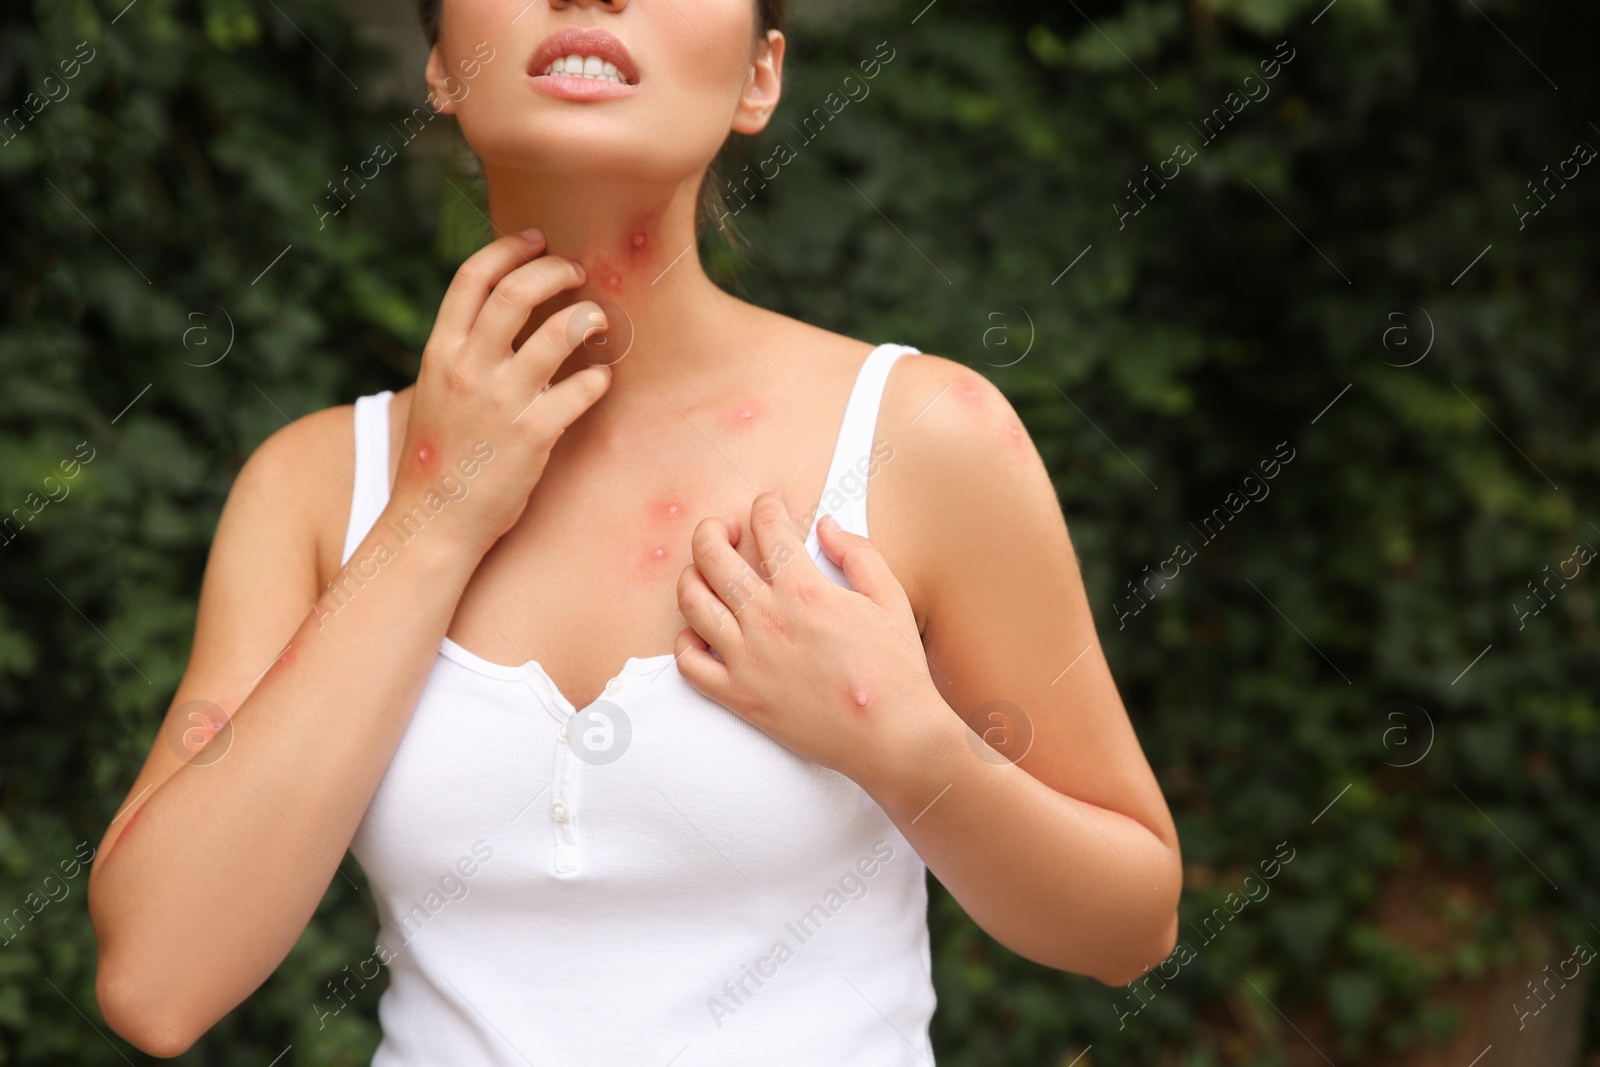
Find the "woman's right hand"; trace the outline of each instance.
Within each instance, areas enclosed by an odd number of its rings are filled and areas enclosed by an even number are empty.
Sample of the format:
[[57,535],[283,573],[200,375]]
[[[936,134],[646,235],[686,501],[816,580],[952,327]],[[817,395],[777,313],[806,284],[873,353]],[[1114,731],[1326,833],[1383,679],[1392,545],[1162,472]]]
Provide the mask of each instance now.
[[424,350],[388,514],[410,537],[422,526],[454,548],[481,555],[517,522],[560,434],[608,390],[612,374],[606,366],[588,366],[552,386],[549,379],[578,344],[609,324],[598,304],[583,300],[554,312],[517,348],[514,341],[535,307],[584,282],[585,271],[575,260],[543,253],[546,239],[535,229],[497,239],[467,259],[453,277]]

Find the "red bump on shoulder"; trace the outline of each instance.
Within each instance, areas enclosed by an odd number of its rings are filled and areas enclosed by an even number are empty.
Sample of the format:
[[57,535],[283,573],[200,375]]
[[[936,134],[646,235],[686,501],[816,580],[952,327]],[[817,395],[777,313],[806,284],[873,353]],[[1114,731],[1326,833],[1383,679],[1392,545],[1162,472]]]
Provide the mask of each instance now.
[[957,399],[971,406],[978,407],[985,404],[984,387],[987,383],[977,376],[968,373],[959,376],[953,381],[951,390],[955,395]]
[[1030,441],[1020,421],[1013,416],[1008,421],[1005,437],[1007,443],[1021,454],[1029,450]]

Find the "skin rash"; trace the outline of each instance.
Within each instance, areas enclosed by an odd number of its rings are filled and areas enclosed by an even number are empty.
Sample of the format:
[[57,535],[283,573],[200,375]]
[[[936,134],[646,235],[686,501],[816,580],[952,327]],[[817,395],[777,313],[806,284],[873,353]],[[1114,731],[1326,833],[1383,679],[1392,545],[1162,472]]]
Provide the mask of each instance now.
[[615,295],[623,294],[628,276],[640,276],[655,263],[656,236],[668,205],[664,200],[656,208],[639,218],[628,230],[628,235],[612,257],[598,252],[582,258],[592,264],[592,273],[602,288]]
[[754,428],[765,419],[766,406],[759,398],[749,397],[735,403],[720,414],[718,420],[722,427],[730,433],[743,433]]
[[430,434],[422,434],[414,453],[414,469],[419,473],[426,476],[430,476],[437,472],[439,465],[439,449],[435,438]]
[[963,376],[955,379],[948,392],[976,419],[995,420],[997,416],[1003,416],[1000,426],[1000,433],[1005,444],[1009,446],[1015,455],[1026,456],[1032,452],[1031,443],[1018,419],[1006,408],[997,408],[991,398],[992,390],[988,383],[979,378]]
[[637,557],[638,569],[641,577],[647,581],[659,580],[668,573],[675,573],[675,566],[680,566],[677,547],[685,542],[688,530],[692,527],[690,512],[680,495],[673,493],[664,493],[650,500],[645,507],[645,526],[647,531]]
[[289,668],[298,658],[298,650],[292,641],[261,676],[257,687],[266,686],[282,678]]

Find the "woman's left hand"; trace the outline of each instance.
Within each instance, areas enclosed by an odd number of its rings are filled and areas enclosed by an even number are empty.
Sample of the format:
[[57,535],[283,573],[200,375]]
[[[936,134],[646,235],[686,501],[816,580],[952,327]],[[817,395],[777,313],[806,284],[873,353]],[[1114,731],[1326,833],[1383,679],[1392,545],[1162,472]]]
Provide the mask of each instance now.
[[778,492],[768,490],[755,497],[749,523],[761,563],[754,569],[736,549],[742,535],[738,525],[719,518],[702,519],[692,534],[692,562],[679,577],[678,605],[689,624],[675,642],[680,673],[700,692],[732,710],[795,753],[850,777],[875,797],[898,794],[956,719],[934,687],[909,598],[869,539],[842,531],[828,516],[817,525],[821,547],[854,588],[842,588],[822,572],[808,554]]

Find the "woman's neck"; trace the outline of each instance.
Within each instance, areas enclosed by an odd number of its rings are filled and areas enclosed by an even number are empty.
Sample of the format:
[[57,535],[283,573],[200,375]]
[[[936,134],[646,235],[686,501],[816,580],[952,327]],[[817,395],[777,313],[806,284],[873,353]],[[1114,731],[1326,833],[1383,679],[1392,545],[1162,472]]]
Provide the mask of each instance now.
[[705,275],[696,247],[695,220],[696,182],[690,181],[674,186],[576,178],[571,174],[499,174],[489,171],[488,188],[495,232],[502,235],[537,226],[546,236],[547,252],[578,260],[587,272],[585,284],[535,308],[524,337],[558,309],[588,298],[602,305],[611,321],[606,342],[590,354],[580,347],[556,375],[558,379],[592,361],[613,363],[613,394],[622,395],[712,373],[739,356],[729,347],[749,305],[724,292]]

